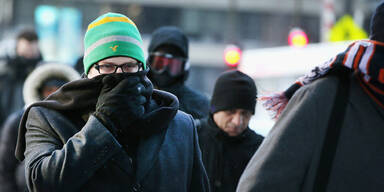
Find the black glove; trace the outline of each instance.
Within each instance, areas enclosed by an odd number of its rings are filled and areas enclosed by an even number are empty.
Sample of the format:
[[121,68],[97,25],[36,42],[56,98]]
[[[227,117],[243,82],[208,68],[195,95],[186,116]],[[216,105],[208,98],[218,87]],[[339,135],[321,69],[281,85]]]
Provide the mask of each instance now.
[[145,75],[140,77],[140,82],[144,85],[144,89],[142,90],[142,94],[147,100],[147,101],[144,107],[145,107],[145,113],[148,113],[150,110],[150,102],[153,91],[153,85],[150,80],[149,80],[147,76],[146,77]]
[[147,98],[141,94],[145,89],[144,85],[140,82],[140,78],[136,76],[128,76],[124,74],[114,74],[112,75],[107,75],[103,78],[102,82],[103,86],[100,93],[96,106],[96,110],[94,114],[116,137],[119,137],[129,130],[131,127],[132,122],[138,119],[143,115],[145,111],[144,106],[147,102]]

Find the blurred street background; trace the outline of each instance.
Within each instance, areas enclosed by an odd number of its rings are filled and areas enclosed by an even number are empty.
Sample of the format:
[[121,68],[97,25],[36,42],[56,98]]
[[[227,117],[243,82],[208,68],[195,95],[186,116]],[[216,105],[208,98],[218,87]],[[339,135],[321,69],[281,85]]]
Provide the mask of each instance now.
[[[326,61],[340,51],[344,51],[349,41],[368,38],[370,16],[380,0],[200,0],[0,0],[0,57],[14,54],[15,38],[16,33],[25,28],[33,28],[37,30],[40,40],[40,46],[45,61],[57,61],[73,66],[83,52],[83,38],[87,25],[98,16],[107,12],[118,12],[126,15],[134,21],[143,35],[143,39],[147,47],[151,33],[157,28],[165,25],[172,25],[180,27],[190,38],[190,55],[191,71],[187,84],[211,97],[215,80],[220,73],[231,68],[237,68],[254,78],[257,86],[259,95],[282,91],[294,82],[296,78],[308,71],[314,66]],[[250,127],[263,135],[267,134],[274,123],[263,109],[259,101],[255,116],[252,120]],[[230,45],[236,45],[240,50],[240,60],[234,62],[234,67],[224,60],[224,50]]]

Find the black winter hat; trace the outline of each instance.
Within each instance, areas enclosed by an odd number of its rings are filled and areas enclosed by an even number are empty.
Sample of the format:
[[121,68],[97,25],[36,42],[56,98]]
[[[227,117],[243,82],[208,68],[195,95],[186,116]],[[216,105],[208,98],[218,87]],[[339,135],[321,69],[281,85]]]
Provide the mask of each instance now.
[[233,70],[228,72],[223,72],[217,80],[215,85],[213,95],[211,99],[211,113],[213,113],[224,110],[237,109],[243,109],[251,111],[253,115],[255,111],[257,95],[257,90],[254,82],[252,78],[245,74],[237,70]]
[[384,42],[384,1],[379,4],[379,5],[376,9],[371,18],[370,29],[370,39],[382,42]]
[[149,53],[153,52],[159,47],[163,45],[172,45],[180,49],[180,50],[185,58],[188,58],[188,48],[189,44],[188,39],[185,35],[179,28],[172,26],[165,26],[159,28],[153,32],[152,37],[152,38],[149,45],[148,50]]

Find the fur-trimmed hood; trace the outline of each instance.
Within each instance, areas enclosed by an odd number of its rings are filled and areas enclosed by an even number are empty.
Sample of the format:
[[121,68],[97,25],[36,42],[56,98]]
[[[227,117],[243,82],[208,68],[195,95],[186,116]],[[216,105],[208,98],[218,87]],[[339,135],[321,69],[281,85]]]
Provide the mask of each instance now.
[[80,74],[70,66],[64,64],[52,63],[47,63],[39,66],[32,72],[29,75],[25,81],[23,88],[23,96],[26,107],[27,106],[34,102],[41,100],[40,97],[39,90],[44,83],[44,82],[53,78],[64,79],[70,81],[80,79]]

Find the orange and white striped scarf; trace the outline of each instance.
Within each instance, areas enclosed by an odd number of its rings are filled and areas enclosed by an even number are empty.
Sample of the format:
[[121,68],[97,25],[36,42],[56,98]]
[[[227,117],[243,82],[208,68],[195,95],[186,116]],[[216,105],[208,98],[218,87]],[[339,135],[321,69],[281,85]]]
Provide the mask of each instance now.
[[384,109],[384,43],[371,40],[361,40],[355,42],[348,46],[347,50],[339,54],[323,64],[312,69],[311,72],[297,79],[296,82],[285,91],[281,93],[262,97],[260,100],[264,101],[264,106],[267,110],[271,111],[274,119],[277,119],[285,107],[289,100],[298,89],[303,86],[309,84],[318,79],[327,75],[331,69],[338,67],[344,67],[351,70],[351,72],[357,72],[359,75],[359,79],[362,87],[373,100]]

